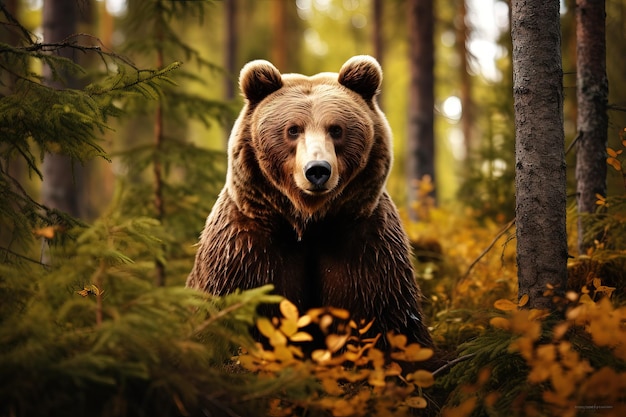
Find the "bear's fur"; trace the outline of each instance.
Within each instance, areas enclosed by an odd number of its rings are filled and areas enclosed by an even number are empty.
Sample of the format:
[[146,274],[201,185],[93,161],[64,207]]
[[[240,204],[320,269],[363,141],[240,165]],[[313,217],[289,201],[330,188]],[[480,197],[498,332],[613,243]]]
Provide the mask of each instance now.
[[397,210],[384,188],[392,160],[392,135],[387,121],[377,104],[376,97],[382,81],[382,71],[376,60],[368,56],[356,56],[347,61],[338,73],[322,73],[309,77],[297,74],[281,74],[270,62],[259,60],[248,63],[240,73],[240,86],[246,101],[229,139],[227,182],[208,218],[201,236],[194,266],[186,285],[219,295],[272,283],[277,292],[296,304],[302,312],[314,307],[331,306],[349,310],[355,320],[375,321],[368,335],[383,334],[382,341],[388,331],[405,334],[410,341],[432,347],[432,341],[424,323],[418,301],[421,295],[414,279],[407,236],[402,228]]

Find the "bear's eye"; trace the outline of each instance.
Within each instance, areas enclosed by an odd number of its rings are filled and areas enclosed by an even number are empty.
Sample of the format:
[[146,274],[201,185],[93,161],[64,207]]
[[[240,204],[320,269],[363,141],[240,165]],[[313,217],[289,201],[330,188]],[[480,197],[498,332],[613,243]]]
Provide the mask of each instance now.
[[329,136],[333,139],[339,139],[342,137],[343,131],[342,127],[337,125],[331,125],[328,130]]
[[290,138],[294,139],[298,138],[301,132],[301,128],[298,126],[291,126],[287,129],[287,133]]

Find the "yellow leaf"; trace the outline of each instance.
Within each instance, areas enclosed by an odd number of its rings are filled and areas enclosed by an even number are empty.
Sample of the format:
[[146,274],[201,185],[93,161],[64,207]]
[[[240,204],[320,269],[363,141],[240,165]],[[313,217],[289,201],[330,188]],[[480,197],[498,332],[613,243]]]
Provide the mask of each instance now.
[[495,328],[506,330],[508,330],[511,328],[511,324],[509,320],[505,318],[501,317],[493,317],[490,321],[490,325]]
[[257,327],[262,335],[263,335],[268,338],[271,338],[277,331],[269,319],[265,317],[261,317],[257,319]]
[[549,363],[553,363],[556,357],[556,346],[552,344],[548,344],[546,345],[541,345],[537,347],[536,352],[537,358],[545,362]]
[[425,388],[432,386],[434,383],[434,377],[431,372],[423,370],[418,370],[407,376],[407,380],[411,381],[416,385],[420,387]]
[[299,318],[299,313],[297,307],[287,299],[283,299],[280,303],[279,307],[281,312],[285,318],[294,322],[297,322]]
[[409,344],[404,351],[398,352],[394,352],[390,355],[393,359],[412,362],[424,361],[429,359],[433,356],[434,352],[431,348],[423,348],[417,344]]
[[76,292],[83,297],[87,297],[91,292],[91,291],[88,287],[84,287],[84,289]]
[[386,367],[385,371],[385,375],[388,376],[398,376],[402,375],[402,370],[401,366],[397,363],[396,362],[392,362]]
[[325,378],[320,381],[325,392],[330,395],[335,396],[340,396],[344,394],[343,389],[341,389],[341,388],[336,380],[332,378]]
[[283,319],[280,328],[280,330],[288,337],[296,333],[298,329],[297,323],[295,320],[287,319]]
[[620,171],[621,171],[621,162],[617,159],[612,157],[608,157],[610,158],[607,158],[607,163],[615,169],[615,170]]
[[550,315],[550,311],[541,309],[533,309],[529,311],[528,315],[528,319],[529,321],[533,321],[541,319],[549,316]]
[[326,338],[326,345],[329,351],[336,352],[342,348],[348,340],[350,334],[339,335],[333,334],[329,334]]
[[337,318],[346,320],[349,318],[350,314],[348,310],[331,307],[330,307],[328,311],[334,316]]
[[312,320],[311,316],[307,315],[306,315],[299,317],[299,318],[297,322],[297,327],[300,328],[304,327],[308,325],[312,322]]
[[59,226],[48,226],[43,228],[32,230],[35,235],[35,236],[42,237],[48,239],[53,239],[55,234],[58,229],[59,231]]
[[611,148],[609,147],[605,150],[607,150],[607,154],[611,157],[617,157],[618,153],[614,150]]
[[596,291],[605,294],[610,298],[613,292],[616,288],[616,287],[601,286],[596,288]]
[[293,342],[302,342],[313,341],[313,337],[308,333],[304,332],[297,332],[289,337],[289,340]]
[[286,346],[287,342],[287,338],[286,337],[283,333],[276,329],[275,330],[269,338],[269,342],[272,346],[276,348],[280,346]]
[[424,361],[429,359],[434,355],[434,351],[432,349],[428,348],[424,348],[415,354],[409,355],[407,351],[407,355],[409,358],[409,360],[416,361]]
[[299,358],[303,358],[304,356],[304,355],[301,348],[297,346],[289,345],[288,347],[291,351],[293,355]]
[[561,339],[569,329],[569,323],[567,322],[563,322],[554,326],[553,332],[553,336],[555,340]]
[[477,380],[477,385],[481,386],[488,382],[491,376],[492,372],[491,368],[489,367],[485,367],[481,369],[480,369]]
[[326,350],[324,350],[318,349],[320,350],[316,350],[311,353],[311,359],[318,363],[322,363],[327,361],[331,359],[332,356],[330,351]]
[[390,331],[387,336],[389,342],[391,346],[396,348],[403,349],[404,349],[405,346],[407,342],[407,338],[405,335],[401,334],[394,334]]
[[521,307],[525,306],[528,302],[529,300],[529,296],[528,294],[524,294],[519,300],[518,302],[518,306]]
[[291,351],[288,347],[284,346],[278,346],[274,348],[274,352],[276,356],[276,359],[282,362],[289,362],[293,360],[294,359],[293,355]]
[[253,372],[258,371],[262,367],[258,359],[253,357],[249,355],[243,355],[238,358],[239,364],[245,368],[246,369]]
[[312,308],[314,309],[309,309],[306,313],[306,315],[310,317],[313,321],[317,321],[324,313],[325,315],[325,309],[321,308]]
[[564,372],[560,366],[556,366],[552,371],[551,376],[551,381],[554,388],[561,398],[566,398],[571,395],[575,388],[574,384],[576,383],[576,380],[572,378]]
[[372,320],[363,327],[359,329],[359,334],[363,335],[365,333],[371,328],[374,322],[374,320]]
[[371,371],[368,379],[368,383],[372,386],[377,387],[383,387],[386,385],[385,382],[385,375],[383,370],[379,368],[380,369],[375,369]]
[[368,352],[367,357],[372,360],[371,361],[373,366],[375,367],[379,367],[383,365],[385,361],[385,359],[384,355],[380,350],[376,349],[370,349]]
[[474,409],[476,405],[477,399],[475,396],[470,397],[458,406],[450,408],[446,407],[442,410],[442,417],[466,417],[470,415]]
[[417,396],[413,396],[415,397],[411,397],[407,398],[405,402],[408,407],[422,409],[427,407],[427,402],[423,397]]
[[501,394],[497,392],[492,392],[488,394],[487,395],[484,400],[486,406],[489,407],[493,407],[499,398],[500,398]]
[[327,332],[330,325],[332,324],[333,320],[332,316],[331,316],[327,314],[321,317],[319,326],[322,331]]
[[601,280],[598,278],[593,278],[592,282],[594,287],[597,289],[597,288],[601,286]]
[[518,309],[518,305],[509,300],[505,299],[500,299],[496,301],[495,300],[494,307],[496,308],[503,311],[510,311]]

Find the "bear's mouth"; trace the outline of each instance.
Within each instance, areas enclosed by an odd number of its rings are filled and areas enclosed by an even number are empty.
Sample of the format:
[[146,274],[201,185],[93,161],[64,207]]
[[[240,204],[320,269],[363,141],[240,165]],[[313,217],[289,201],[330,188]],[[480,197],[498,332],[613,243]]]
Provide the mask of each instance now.
[[330,190],[326,187],[322,185],[315,185],[303,191],[306,193],[310,195],[322,195],[328,193]]

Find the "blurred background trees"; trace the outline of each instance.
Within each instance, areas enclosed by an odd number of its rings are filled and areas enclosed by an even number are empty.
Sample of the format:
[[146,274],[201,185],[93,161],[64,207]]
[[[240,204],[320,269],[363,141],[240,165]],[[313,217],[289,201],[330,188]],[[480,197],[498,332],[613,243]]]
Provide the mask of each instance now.
[[[100,193],[88,192],[80,218],[94,218],[112,198],[114,171],[136,184],[140,176],[125,171],[142,165],[121,162],[134,143],[153,142],[158,149],[165,145],[157,140],[160,134],[209,151],[214,159],[224,149],[229,127],[240,103],[236,83],[239,68],[253,58],[271,59],[284,72],[336,71],[348,56],[360,53],[376,54],[384,64],[385,76],[381,101],[395,134],[395,162],[388,189],[407,211],[416,204],[415,187],[406,186],[426,173],[431,176],[440,204],[470,207],[477,213],[504,223],[514,217],[513,178],[514,174],[511,55],[508,2],[423,2],[433,8],[432,26],[418,25],[419,32],[410,26],[410,0],[389,2],[357,0],[298,0],[201,2],[203,10],[186,11],[176,2],[137,2],[120,0],[92,1],[73,2],[82,32],[89,33],[141,67],[159,66],[159,58],[184,63],[173,75],[178,86],[159,97],[161,111],[140,106],[125,113],[128,122],[115,126],[116,133],[105,136],[115,156],[113,164],[100,164],[88,174],[75,176],[72,186],[77,187],[86,181],[101,182]],[[575,80],[576,60],[575,1],[562,4],[565,105],[564,123],[567,146],[577,137]],[[608,144],[616,147],[625,118],[619,107],[624,81],[614,54],[608,54],[607,70],[610,86]],[[412,116],[417,104],[430,94],[425,87],[410,91],[412,68],[428,64],[428,53],[415,48],[424,43],[433,45],[432,81],[423,81],[434,88],[425,108],[433,109],[432,115]],[[607,51],[619,51],[624,39],[620,16],[625,12],[623,1],[607,1]],[[42,23],[42,8],[35,2],[6,2],[32,31]],[[147,184],[135,190],[154,202],[133,207],[154,208],[163,219],[166,202],[180,199],[158,198],[159,189],[146,177]],[[415,132],[416,119],[433,122],[433,139]],[[570,195],[574,194],[575,152],[568,152]],[[157,19],[158,13],[167,14],[185,12],[176,25],[168,27],[167,19]],[[153,181],[158,182],[161,151],[151,155]],[[607,190],[620,190],[622,180],[609,172]],[[178,185],[185,184],[184,173],[165,164],[166,174],[179,178]],[[176,113],[162,110],[163,99],[178,103]],[[416,162],[417,149],[426,149],[421,162]],[[210,170],[216,162],[207,160],[205,166]],[[154,124],[144,119],[152,111]],[[86,190],[94,190],[94,183],[85,185]],[[171,121],[157,122],[161,116]],[[429,146],[417,145],[422,140]],[[188,153],[181,147],[180,155]]]
[[[282,72],[336,71],[353,54],[373,54],[383,63],[384,79],[380,101],[393,129],[395,162],[387,187],[401,210],[415,248],[417,277],[429,298],[425,302],[438,346],[449,353],[471,338],[470,351],[479,353],[463,377],[475,376],[493,352],[483,334],[490,323],[486,310],[496,299],[517,297],[515,255],[507,243],[514,235],[506,228],[515,217],[515,138],[510,1],[246,0],[203,1],[127,0],[0,0],[0,311],[0,399],[0,415],[17,415],[16,410],[51,415],[74,406],[77,414],[138,415],[149,402],[152,415],[185,415],[187,407],[221,413],[226,405],[243,414],[265,402],[255,392],[273,395],[291,380],[303,394],[310,386],[288,374],[268,382],[226,372],[214,365],[230,355],[227,344],[246,345],[243,329],[252,323],[255,305],[272,300],[266,289],[221,300],[203,298],[180,289],[192,264],[198,234],[225,179],[227,135],[241,104],[237,83],[239,69],[251,59],[272,59]],[[607,120],[583,111],[578,77],[588,77],[576,16],[587,3],[597,11],[597,2],[566,0],[559,7],[563,77],[563,124],[566,154],[569,251],[569,287],[600,295],[623,291],[626,238],[625,222],[626,82],[622,55],[626,47],[626,0],[605,0],[606,78],[610,87],[606,101]],[[587,144],[579,138],[585,120],[599,122],[593,167],[586,172],[595,185],[586,193],[588,218],[583,233],[578,231],[576,164]],[[493,334],[506,360],[510,333]],[[422,64],[426,87],[412,88],[413,73]],[[593,367],[622,365],[622,361],[593,358]],[[427,16],[412,5],[426,6],[430,25],[414,24]],[[418,120],[433,127],[425,136],[414,126]],[[483,255],[497,243],[503,248],[489,258]],[[605,307],[598,320],[619,315]],[[511,376],[508,360],[497,375]],[[576,242],[582,233],[588,237],[580,251]],[[510,384],[522,388],[524,373]],[[427,102],[418,116],[414,105]],[[229,388],[213,394],[215,385]],[[413,158],[427,149],[423,160]]]

